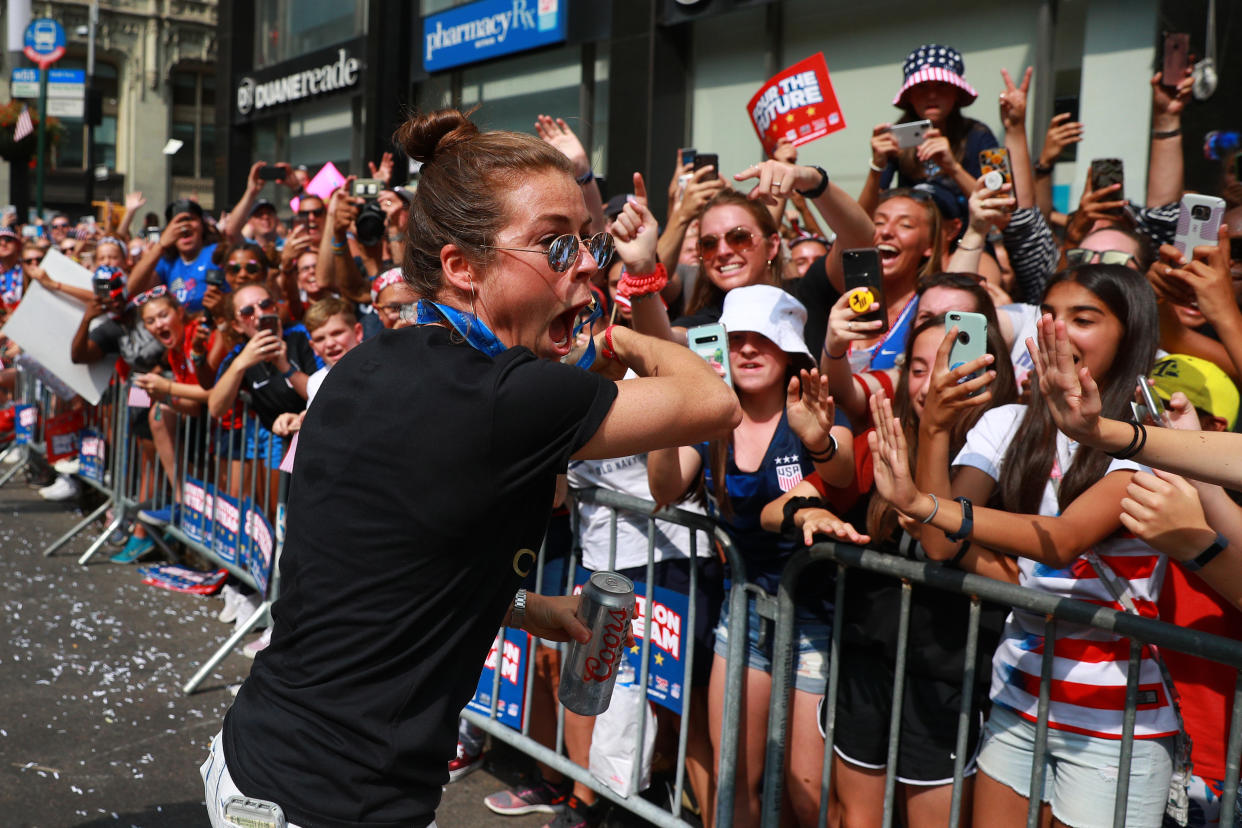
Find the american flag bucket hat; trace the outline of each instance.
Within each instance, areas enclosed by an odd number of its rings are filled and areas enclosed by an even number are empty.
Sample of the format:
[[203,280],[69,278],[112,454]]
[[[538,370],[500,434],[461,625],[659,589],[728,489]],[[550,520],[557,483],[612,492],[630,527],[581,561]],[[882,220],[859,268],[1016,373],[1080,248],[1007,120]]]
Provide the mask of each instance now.
[[958,88],[959,106],[967,106],[977,98],[977,92],[964,78],[964,62],[960,53],[954,48],[937,44],[926,44],[917,48],[908,55],[903,64],[904,82],[898,94],[893,101],[893,106],[905,106],[908,90],[919,84],[929,82],[941,82],[950,84]]

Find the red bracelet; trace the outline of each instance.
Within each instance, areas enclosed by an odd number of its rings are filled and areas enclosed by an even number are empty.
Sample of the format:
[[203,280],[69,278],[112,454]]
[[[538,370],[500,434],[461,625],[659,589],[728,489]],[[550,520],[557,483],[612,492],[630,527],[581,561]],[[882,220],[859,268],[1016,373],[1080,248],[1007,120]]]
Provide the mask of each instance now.
[[618,295],[628,298],[642,296],[661,292],[668,284],[668,275],[665,267],[662,263],[658,263],[654,271],[650,274],[637,275],[626,272],[622,277],[617,291]]
[[604,343],[600,351],[602,356],[607,359],[620,361],[615,350],[613,339],[613,330],[616,325],[610,325],[605,329],[604,336]]

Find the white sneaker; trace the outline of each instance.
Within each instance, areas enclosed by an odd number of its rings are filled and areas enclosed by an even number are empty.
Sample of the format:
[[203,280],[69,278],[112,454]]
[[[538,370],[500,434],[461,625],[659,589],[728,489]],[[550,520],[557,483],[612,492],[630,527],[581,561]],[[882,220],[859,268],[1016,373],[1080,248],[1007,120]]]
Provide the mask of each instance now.
[[14,465],[20,462],[24,457],[24,452],[19,448],[15,447],[5,454],[2,461],[4,465]]
[[79,473],[80,469],[80,460],[76,457],[71,458],[66,458],[56,461],[53,465],[54,470],[65,475],[71,475]]
[[76,481],[65,475],[60,475],[53,483],[38,490],[39,495],[48,501],[64,501],[76,498],[79,494],[79,486]]
[[236,620],[238,612],[238,600],[241,596],[239,590],[231,584],[226,584],[222,589],[221,593],[224,601],[224,606],[217,615],[219,621],[226,623],[232,623]]
[[271,641],[272,629],[268,626],[257,639],[248,643],[242,647],[242,654],[249,659],[254,659],[258,653],[267,648]]
[[257,592],[253,592],[249,594],[239,594],[237,600],[237,615],[235,621],[235,629],[242,628],[263,602],[263,598],[261,594]]

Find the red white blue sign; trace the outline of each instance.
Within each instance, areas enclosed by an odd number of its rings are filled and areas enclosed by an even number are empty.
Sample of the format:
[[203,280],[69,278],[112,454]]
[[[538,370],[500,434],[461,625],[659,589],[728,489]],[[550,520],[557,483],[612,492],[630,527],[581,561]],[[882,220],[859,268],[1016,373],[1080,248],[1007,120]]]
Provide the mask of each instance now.
[[[503,651],[499,653],[501,675],[498,694],[497,719],[502,723],[519,731],[522,726],[526,673],[529,663],[530,635],[520,629],[506,628]],[[498,634],[488,653],[474,696],[467,704],[468,708],[484,715],[490,715],[493,689],[500,639]]]
[[[689,599],[686,595],[657,585],[652,591],[651,634],[648,679],[648,698],[680,716],[682,712],[686,690],[684,682],[686,648],[694,646],[693,631],[688,628]],[[637,679],[641,674],[640,666],[643,641],[647,635],[647,588],[645,583],[635,580],[635,617],[632,626],[636,644],[624,653]],[[580,565],[576,572],[574,594],[579,594],[590,573]]]
[[50,18],[37,18],[30,22],[25,31],[23,54],[41,68],[45,69],[65,55],[66,39],[64,30],[60,23]]

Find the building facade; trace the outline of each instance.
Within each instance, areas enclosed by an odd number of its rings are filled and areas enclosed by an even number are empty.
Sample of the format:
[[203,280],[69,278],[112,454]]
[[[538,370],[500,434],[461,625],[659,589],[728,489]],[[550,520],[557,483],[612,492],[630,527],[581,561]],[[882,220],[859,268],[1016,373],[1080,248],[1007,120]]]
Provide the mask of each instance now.
[[[902,82],[901,62],[920,43],[953,45],[965,56],[966,77],[981,94],[966,113],[1000,132],[997,102],[1004,68],[1017,80],[1028,66],[1035,68],[1028,115],[1030,145],[1037,152],[1053,112],[1073,109],[1087,125],[1085,141],[1058,164],[1053,176],[1060,203],[1075,204],[1090,158],[1105,155],[1124,159],[1129,197],[1142,201],[1146,176],[1152,76],[1164,28],[1191,32],[1192,53],[1204,54],[1204,19],[1164,0],[1014,0],[1002,4],[957,0],[929,4],[898,0],[584,0],[266,0],[254,3],[221,3],[221,76],[230,93],[217,97],[218,119],[230,136],[222,148],[228,175],[217,183],[217,202],[238,198],[253,160],[282,160],[314,166],[330,159],[344,172],[366,175],[366,161],[378,161],[406,110],[479,105],[475,118],[487,127],[530,131],[539,112],[565,118],[587,144],[607,194],[628,189],[632,170],[648,170],[650,190],[660,192],[671,175],[678,146],[718,153],[725,174],[740,170],[762,157],[745,105],[766,79],[803,58],[823,51],[847,127],[803,147],[801,158],[824,166],[836,182],[856,193],[867,173],[872,128],[901,116],[891,103]],[[352,65],[349,83],[324,87],[307,79],[332,66]],[[1193,111],[1212,113],[1228,104],[1220,93]],[[1196,136],[1187,133],[1188,168],[1193,173]],[[1217,60],[1223,79],[1235,74],[1227,54]]]
[[[108,0],[100,4],[96,29],[94,86],[101,92],[101,120],[94,130],[93,164],[88,164],[87,131],[84,117],[60,117],[66,129],[56,148],[45,182],[45,209],[69,210],[72,216],[84,212],[89,193],[95,201],[121,201],[127,192],[141,191],[148,204],[144,209],[162,215],[164,204],[181,195],[196,198],[207,208],[215,207],[213,183],[217,175],[216,128],[214,102],[216,83],[217,4],[215,0]],[[36,0],[28,3],[32,18],[49,17],[61,23],[67,35],[67,54],[52,68],[80,70],[87,69],[90,0]],[[9,51],[0,80],[0,100],[10,99],[12,70],[31,65],[19,52]],[[0,162],[0,201],[8,201],[12,176],[23,174]],[[0,16],[10,14],[22,4],[0,4]],[[182,143],[175,153],[164,153],[171,137]]]

